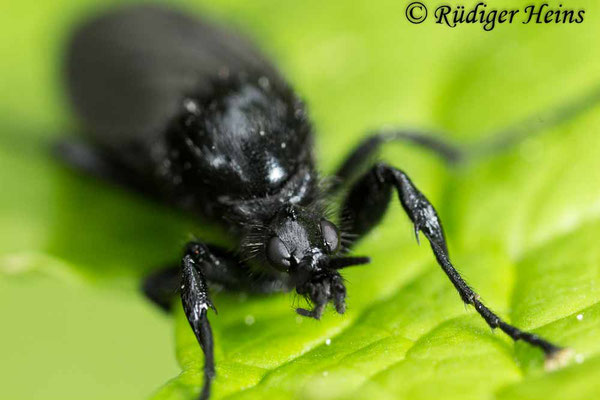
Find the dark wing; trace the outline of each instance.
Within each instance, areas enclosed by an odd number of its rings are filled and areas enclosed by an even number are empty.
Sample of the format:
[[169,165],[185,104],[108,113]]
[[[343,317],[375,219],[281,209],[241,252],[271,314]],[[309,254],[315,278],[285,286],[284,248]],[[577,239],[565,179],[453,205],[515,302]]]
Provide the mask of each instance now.
[[237,35],[213,24],[172,9],[155,5],[137,5],[118,9],[91,20],[81,26],[75,33],[68,49],[66,69],[68,88],[75,110],[96,143],[109,150],[121,151],[125,148],[138,148],[154,141],[164,130],[168,122],[178,111],[184,96],[192,93],[201,95],[210,90],[210,83],[220,74],[245,72],[263,75],[273,82],[284,82],[275,67],[248,41]]

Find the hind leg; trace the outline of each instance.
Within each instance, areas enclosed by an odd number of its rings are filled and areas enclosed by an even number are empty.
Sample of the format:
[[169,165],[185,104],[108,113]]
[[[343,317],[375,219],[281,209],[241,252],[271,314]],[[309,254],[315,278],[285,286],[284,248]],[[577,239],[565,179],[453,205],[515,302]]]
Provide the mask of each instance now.
[[131,167],[111,156],[100,149],[79,141],[73,140],[61,140],[54,145],[53,150],[57,157],[72,168],[97,178],[147,196],[158,198],[159,194],[157,188],[150,183],[148,179],[135,172]]
[[453,164],[463,160],[464,154],[459,146],[430,132],[411,130],[391,130],[379,130],[372,133],[360,142],[351,153],[347,155],[342,164],[338,168],[334,175],[333,183],[329,189],[330,193],[334,193],[358,175],[366,168],[371,166],[374,158],[384,144],[395,142],[399,142],[410,143],[419,146],[436,154],[449,164]]

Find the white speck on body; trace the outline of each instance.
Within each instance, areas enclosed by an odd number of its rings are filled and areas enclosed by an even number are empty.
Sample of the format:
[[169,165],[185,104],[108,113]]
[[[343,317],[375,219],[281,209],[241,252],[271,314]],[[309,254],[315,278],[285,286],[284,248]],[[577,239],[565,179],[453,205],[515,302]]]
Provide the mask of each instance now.
[[277,182],[284,176],[284,172],[282,168],[278,166],[277,167],[271,168],[269,171],[269,181],[273,182]]
[[265,76],[261,76],[258,80],[259,85],[264,89],[267,89],[270,85],[269,79]]
[[331,343],[331,339],[327,338],[325,342],[325,343],[328,347]]
[[264,130],[260,130],[259,133],[260,136],[265,136],[265,131]]
[[226,159],[222,156],[213,156],[215,157],[210,157],[209,160],[210,163],[213,168],[219,168],[223,166],[228,164]]
[[199,111],[199,107],[197,103],[193,100],[191,99],[188,99],[184,100],[184,108],[190,113],[197,114]]
[[286,144],[284,141],[282,144],[281,142],[281,148],[284,149],[285,149],[287,145]]
[[253,315],[247,315],[244,320],[245,324],[249,326],[254,324],[255,323],[255,319]]
[[578,321],[582,321],[583,319],[583,314],[578,314],[577,317],[576,317]]
[[581,354],[576,354],[575,357],[575,362],[579,364],[583,363],[584,359],[584,356]]

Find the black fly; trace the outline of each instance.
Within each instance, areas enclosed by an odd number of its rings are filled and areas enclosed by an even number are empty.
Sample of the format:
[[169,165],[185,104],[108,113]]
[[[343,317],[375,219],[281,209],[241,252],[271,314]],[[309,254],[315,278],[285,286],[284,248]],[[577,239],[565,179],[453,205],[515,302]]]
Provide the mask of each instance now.
[[[369,258],[348,256],[354,244],[380,223],[394,192],[412,222],[418,239],[419,230],[429,241],[435,257],[465,303],[471,304],[492,328],[499,328],[515,340],[522,340],[543,350],[549,362],[558,360],[562,349],[538,336],[508,324],[486,307],[451,264],[441,223],[434,208],[403,171],[385,163],[368,164],[383,142],[403,139],[420,144],[453,161],[461,152],[429,136],[406,132],[378,132],[367,138],[351,153],[326,186],[318,176],[313,157],[313,129],[302,102],[270,62],[242,38],[217,26],[159,6],[135,6],[108,13],[82,25],[73,37],[68,52],[67,68],[68,88],[74,106],[88,133],[89,144],[67,141],[57,147],[63,159],[78,168],[226,226],[238,243],[237,249],[225,249],[198,240],[187,244],[180,264],[151,275],[143,284],[147,296],[167,310],[178,287],[186,316],[205,355],[204,384],[200,398],[207,399],[215,372],[212,334],[207,312],[214,308],[208,292],[208,283],[217,283],[229,289],[268,292],[296,290],[313,304],[312,310],[297,308],[299,315],[319,319],[330,301],[339,314],[345,311],[346,288],[339,271],[346,267],[368,263]],[[326,208],[336,194],[345,192],[337,225],[327,218]]]

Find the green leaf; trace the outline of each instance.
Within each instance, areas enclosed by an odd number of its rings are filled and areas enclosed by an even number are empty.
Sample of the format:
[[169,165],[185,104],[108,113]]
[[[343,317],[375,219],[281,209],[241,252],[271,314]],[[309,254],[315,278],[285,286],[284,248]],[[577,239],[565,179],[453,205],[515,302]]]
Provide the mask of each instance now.
[[[220,313],[211,317],[216,346],[217,375],[213,398],[406,399],[590,399],[599,394],[600,252],[596,242],[600,234],[600,114],[595,106],[588,111],[532,137],[513,149],[458,168],[448,168],[426,152],[400,145],[387,148],[381,156],[407,172],[438,209],[446,230],[452,259],[486,304],[513,323],[575,350],[575,362],[559,371],[544,372],[541,352],[490,330],[473,309],[465,309],[451,284],[436,264],[427,245],[416,246],[409,221],[397,204],[392,207],[382,224],[358,246],[355,253],[373,256],[372,265],[348,270],[348,312],[341,317],[329,310],[320,322],[296,317],[293,305],[304,301],[291,294],[252,296],[215,292],[213,299]],[[600,33],[598,3],[588,0],[562,6],[587,10],[583,24],[501,25],[487,33],[477,24],[450,28],[432,23],[433,9],[424,25],[410,25],[404,18],[405,1],[287,2],[237,0],[186,5],[243,27],[275,58],[309,104],[318,131],[317,150],[322,169],[329,172],[369,129],[386,124],[436,129],[461,142],[478,140],[532,115],[542,119],[556,106],[585,95],[600,82],[600,55],[590,48]],[[3,56],[0,72],[6,88],[0,107],[0,180],[6,194],[0,198],[0,283],[7,286],[35,284],[41,273],[79,287],[100,286],[119,293],[134,293],[141,277],[152,268],[173,261],[190,232],[210,240],[222,240],[222,234],[211,227],[200,228],[177,213],[64,170],[48,157],[43,144],[70,125],[54,74],[68,25],[96,6],[88,1],[75,5],[62,0],[53,4],[17,4],[4,22],[5,37],[17,36],[25,44]],[[156,399],[193,399],[202,383],[202,354],[180,308],[174,317],[176,354],[182,372],[161,387],[162,382],[146,380]],[[153,366],[147,359],[131,360],[130,380],[137,383]],[[495,1],[492,8],[524,7],[521,1]],[[40,381],[44,375],[31,375],[32,385]],[[106,313],[119,306],[107,301]],[[14,377],[19,373],[8,370],[2,376]],[[42,55],[53,54],[52,64]]]

